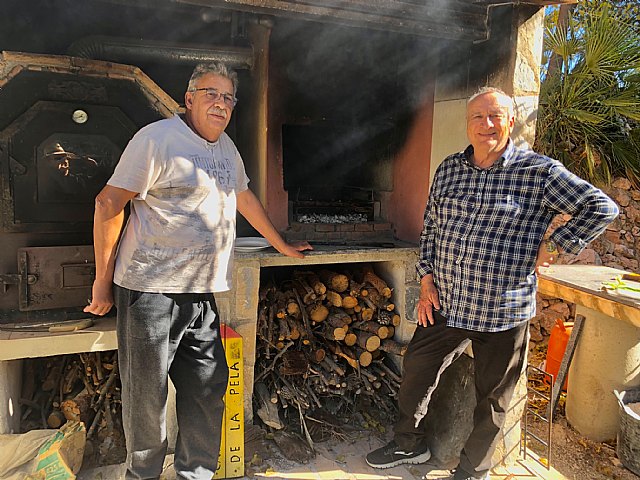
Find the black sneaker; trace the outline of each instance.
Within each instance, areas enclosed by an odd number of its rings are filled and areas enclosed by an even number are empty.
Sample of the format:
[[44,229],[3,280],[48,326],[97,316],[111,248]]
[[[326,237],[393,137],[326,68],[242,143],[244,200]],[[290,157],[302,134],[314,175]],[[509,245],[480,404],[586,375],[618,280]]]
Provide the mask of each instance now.
[[475,476],[458,467],[455,470],[452,480],[489,480],[490,477],[488,472],[483,475],[479,476]]
[[376,468],[390,468],[402,464],[420,464],[428,461],[431,455],[428,448],[424,447],[415,451],[406,451],[400,448],[395,441],[392,441],[385,446],[371,452],[366,457],[366,461],[369,466]]

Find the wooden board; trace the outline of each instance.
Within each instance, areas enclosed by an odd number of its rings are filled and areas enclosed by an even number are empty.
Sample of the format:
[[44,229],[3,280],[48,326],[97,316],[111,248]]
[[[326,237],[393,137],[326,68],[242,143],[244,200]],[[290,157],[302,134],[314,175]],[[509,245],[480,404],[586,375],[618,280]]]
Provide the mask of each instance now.
[[539,276],[539,293],[573,302],[621,320],[628,321],[640,328],[640,298],[633,292],[628,293],[619,291],[613,292],[601,289],[603,282],[611,281],[617,276],[628,272],[608,267],[588,265],[555,265],[543,270]]

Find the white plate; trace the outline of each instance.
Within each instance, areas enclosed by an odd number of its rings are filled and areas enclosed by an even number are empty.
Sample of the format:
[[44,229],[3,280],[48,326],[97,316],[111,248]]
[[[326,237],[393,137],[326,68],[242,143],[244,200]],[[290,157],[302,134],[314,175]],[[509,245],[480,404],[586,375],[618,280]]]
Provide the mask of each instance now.
[[241,238],[236,238],[234,247],[236,251],[241,252],[250,252],[259,251],[270,247],[271,246],[265,238],[261,237],[239,237]]

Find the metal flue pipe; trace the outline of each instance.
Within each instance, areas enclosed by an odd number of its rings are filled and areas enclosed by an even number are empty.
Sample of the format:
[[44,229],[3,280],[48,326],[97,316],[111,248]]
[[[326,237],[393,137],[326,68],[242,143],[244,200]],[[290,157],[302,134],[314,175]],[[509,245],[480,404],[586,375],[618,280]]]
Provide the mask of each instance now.
[[76,41],[68,48],[67,55],[130,64],[137,64],[141,62],[167,62],[193,65],[204,62],[220,61],[235,69],[251,69],[253,65],[253,49],[246,47],[212,46],[202,45],[182,45],[163,41],[101,36],[90,36]]

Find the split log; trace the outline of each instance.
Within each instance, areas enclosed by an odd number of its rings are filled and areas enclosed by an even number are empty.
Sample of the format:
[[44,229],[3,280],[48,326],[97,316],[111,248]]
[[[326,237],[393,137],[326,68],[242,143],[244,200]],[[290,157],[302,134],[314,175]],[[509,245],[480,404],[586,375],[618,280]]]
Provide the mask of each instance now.
[[363,308],[358,314],[360,319],[364,322],[368,322],[372,320],[374,316],[375,312],[372,308]]
[[367,296],[368,292],[367,291],[364,287],[364,284],[354,281],[356,280],[351,279],[349,285],[349,292],[350,296],[356,297],[360,297]]
[[375,365],[377,366],[383,371],[391,378],[397,383],[401,383],[401,377],[398,375],[392,370],[383,362],[380,362]]
[[374,382],[378,380],[378,377],[366,369],[361,369],[360,374],[365,377],[371,382]]
[[297,322],[295,318],[291,316],[287,316],[285,319],[288,324],[289,330],[289,340],[298,340],[301,336],[301,331],[299,323]]
[[96,352],[95,352],[94,356],[96,369],[96,374],[99,381],[102,381],[104,377],[104,370],[102,364],[101,358],[100,351]]
[[374,273],[373,268],[369,265],[365,265],[363,268],[363,281],[373,286],[383,297],[387,298],[391,297],[392,292],[384,280],[383,280]]
[[323,359],[323,361],[319,363],[324,366],[327,370],[328,371],[337,373],[340,377],[345,375],[345,370],[335,362],[333,358],[329,355]]
[[294,272],[294,278],[303,278],[306,282],[313,290],[318,296],[324,295],[327,291],[327,287],[314,272]]
[[351,317],[343,312],[331,311],[326,320],[326,324],[327,323],[334,327],[341,327],[347,332],[352,321]]
[[394,354],[401,355],[401,356],[405,354],[408,347],[408,345],[400,343],[390,339],[386,339],[381,342],[379,349],[385,352]]
[[385,310],[391,312],[395,309],[395,305],[393,303],[389,302],[388,298],[379,293],[375,287],[372,287],[369,291],[368,298],[377,308]]
[[67,420],[63,412],[54,409],[49,415],[47,419],[47,425],[51,428],[56,429],[62,426]]
[[268,343],[272,345],[275,343],[273,330],[274,326],[275,318],[275,307],[273,304],[269,306],[267,316],[267,337],[266,339]]
[[61,410],[66,420],[77,421],[81,421],[85,423],[85,425],[90,425],[95,413],[91,408],[93,397],[86,390],[82,390],[81,392],[72,398],[63,401],[60,406]]
[[373,358],[372,353],[364,349],[358,348],[357,347],[356,352],[356,353],[360,366],[364,367],[368,367],[371,365]]
[[[286,339],[291,339],[291,332],[289,326],[289,325],[286,319],[286,315],[282,317],[278,317],[278,324],[279,328],[278,341],[282,341]],[[284,313],[284,308],[283,311]]]
[[270,357],[270,350],[271,344],[268,339],[268,330],[267,332],[268,324],[268,306],[259,306],[258,310],[257,327],[257,337],[263,340],[264,344],[265,356],[268,360]]
[[313,322],[318,323],[322,322],[329,316],[329,311],[327,307],[320,303],[316,303],[309,307],[308,311],[309,317]]
[[256,412],[260,419],[267,425],[275,429],[279,430],[284,428],[284,426],[280,419],[277,406],[270,402],[271,395],[268,389],[264,383],[259,382],[254,385],[254,394],[258,401],[259,406]]
[[358,304],[358,299],[349,295],[346,295],[342,296],[342,307],[346,309],[355,308]]
[[326,324],[325,324],[323,328],[320,332],[323,337],[333,341],[339,341],[343,340],[346,336],[346,330],[342,327],[336,327]]
[[334,291],[330,290],[326,290],[326,300],[328,304],[334,307],[341,307],[343,306],[342,301],[342,296],[338,293]]
[[360,300],[362,300],[361,306],[364,306],[374,311],[378,308],[376,304],[367,296],[368,297],[364,297]]
[[357,344],[362,348],[370,352],[377,350],[380,346],[381,342],[380,338],[376,334],[360,331],[356,333],[357,339]]
[[320,278],[327,287],[327,288],[339,293],[345,292],[349,287],[349,280],[346,275],[326,270],[321,270],[319,274]]
[[44,391],[52,391],[56,390],[59,384],[61,376],[63,375],[63,366],[62,362],[57,362],[50,365],[46,377],[42,383],[41,389]]
[[348,346],[352,346],[356,344],[357,342],[357,336],[356,334],[352,332],[348,332],[345,336],[344,341],[343,339],[344,344]]
[[389,338],[393,335],[394,331],[393,326],[387,326],[381,325],[376,322],[358,322],[357,324],[353,324],[351,328],[372,333],[378,336],[381,340]]
[[329,343],[329,348],[331,352],[338,356],[342,358],[353,368],[357,370],[359,368],[359,364],[353,353],[348,348],[342,347],[336,343]]
[[[63,376],[61,385],[59,387],[62,394],[67,395],[71,394],[78,379],[82,380],[87,391],[91,394],[93,394],[96,386],[86,376],[81,373],[81,368],[77,361],[75,361],[66,367],[67,369]],[[47,391],[43,385],[43,390]]]
[[320,363],[326,356],[326,351],[322,348],[316,348],[311,351],[307,352],[310,359],[315,363]]
[[[307,346],[310,342],[311,332],[311,327],[309,318],[305,308],[300,308],[301,316],[303,321],[302,326],[303,324],[303,332],[304,332],[301,336],[303,337],[303,341]],[[293,290],[297,301],[302,306],[302,301],[299,294],[297,290]]]
[[300,307],[298,303],[295,299],[291,298],[287,301],[286,309],[287,313],[291,316],[297,319],[301,318],[301,312]]
[[299,279],[293,281],[294,290],[298,295],[302,304],[306,305],[310,304],[316,300],[317,296],[311,287],[303,280]]

